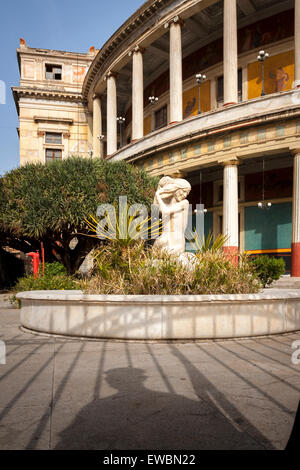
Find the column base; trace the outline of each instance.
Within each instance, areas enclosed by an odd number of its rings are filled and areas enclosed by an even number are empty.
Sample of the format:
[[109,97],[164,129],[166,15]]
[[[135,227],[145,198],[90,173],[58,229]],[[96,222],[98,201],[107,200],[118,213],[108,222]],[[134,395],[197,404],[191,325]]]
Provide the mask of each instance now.
[[227,106],[238,104],[235,102],[227,102],[229,103],[224,103],[223,107],[224,105],[224,107]]
[[228,259],[232,260],[235,265],[238,265],[238,260],[239,248],[236,246],[224,246],[223,249],[223,251],[225,255]]
[[168,124],[170,125],[177,124],[178,122],[182,122],[180,121],[173,121]]
[[298,243],[292,243],[292,249],[291,268],[291,276],[294,277],[300,277],[300,242],[296,242]]

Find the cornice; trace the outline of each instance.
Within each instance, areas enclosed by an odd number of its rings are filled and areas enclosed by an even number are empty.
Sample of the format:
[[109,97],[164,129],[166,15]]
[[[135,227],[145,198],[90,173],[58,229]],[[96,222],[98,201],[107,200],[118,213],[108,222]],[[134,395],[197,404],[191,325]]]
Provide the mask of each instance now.
[[77,60],[75,61],[81,60],[85,62],[89,62],[93,61],[94,53],[80,53],[76,52],[62,51],[46,49],[31,48],[26,46],[25,48],[17,48],[17,55],[28,56],[36,57],[37,56],[48,58],[64,59],[73,60],[71,61]]
[[61,99],[68,101],[84,102],[83,97],[81,93],[72,92],[68,92],[61,90],[52,90],[32,88],[28,88],[12,87],[13,93],[16,97],[18,99],[22,97],[34,97],[38,99],[43,99],[47,98],[52,100]]
[[73,119],[60,117],[48,117],[38,116],[34,116],[34,122],[62,122],[70,125],[74,123]]

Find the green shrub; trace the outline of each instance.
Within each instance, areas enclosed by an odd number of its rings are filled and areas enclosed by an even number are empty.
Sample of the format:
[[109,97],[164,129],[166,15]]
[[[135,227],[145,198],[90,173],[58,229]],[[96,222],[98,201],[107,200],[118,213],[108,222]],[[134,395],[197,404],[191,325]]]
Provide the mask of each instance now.
[[[50,263],[45,263],[45,276],[49,276],[66,275],[67,273],[67,271],[63,264],[60,263],[55,261],[56,262]],[[42,274],[42,265],[40,265],[40,270]]]
[[36,290],[73,290],[80,289],[80,282],[72,277],[64,274],[60,274],[56,275],[45,275],[45,277],[41,276],[36,279],[31,275],[20,278],[17,283],[14,287],[13,290],[17,292],[22,292]]
[[265,255],[263,256],[256,257],[250,261],[256,272],[264,287],[271,285],[273,281],[278,280],[285,272],[285,263],[283,258],[276,258]]

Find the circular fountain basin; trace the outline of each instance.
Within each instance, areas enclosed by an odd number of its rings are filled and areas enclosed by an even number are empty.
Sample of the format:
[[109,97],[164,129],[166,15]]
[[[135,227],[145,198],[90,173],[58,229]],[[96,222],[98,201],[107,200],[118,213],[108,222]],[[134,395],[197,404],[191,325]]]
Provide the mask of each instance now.
[[105,295],[88,295],[78,291],[33,291],[20,293],[16,296],[21,302],[21,311],[20,318],[22,326],[35,332],[73,337],[104,339],[131,340],[186,340],[236,338],[285,333],[300,330],[300,290],[278,289],[266,289],[260,294],[209,295]]

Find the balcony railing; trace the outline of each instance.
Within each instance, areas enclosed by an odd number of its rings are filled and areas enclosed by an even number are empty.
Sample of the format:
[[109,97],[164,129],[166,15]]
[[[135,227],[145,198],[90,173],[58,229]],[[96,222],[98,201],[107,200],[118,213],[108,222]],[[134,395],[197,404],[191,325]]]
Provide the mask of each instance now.
[[219,108],[184,120],[155,131],[148,134],[141,139],[125,146],[119,150],[110,157],[113,161],[127,160],[132,161],[141,157],[149,156],[160,150],[171,148],[184,142],[195,140],[203,135],[214,135],[218,133],[238,128],[242,129],[263,122],[270,122],[284,118],[285,116],[293,114],[293,110],[300,109],[300,88],[256,98],[226,107]]

